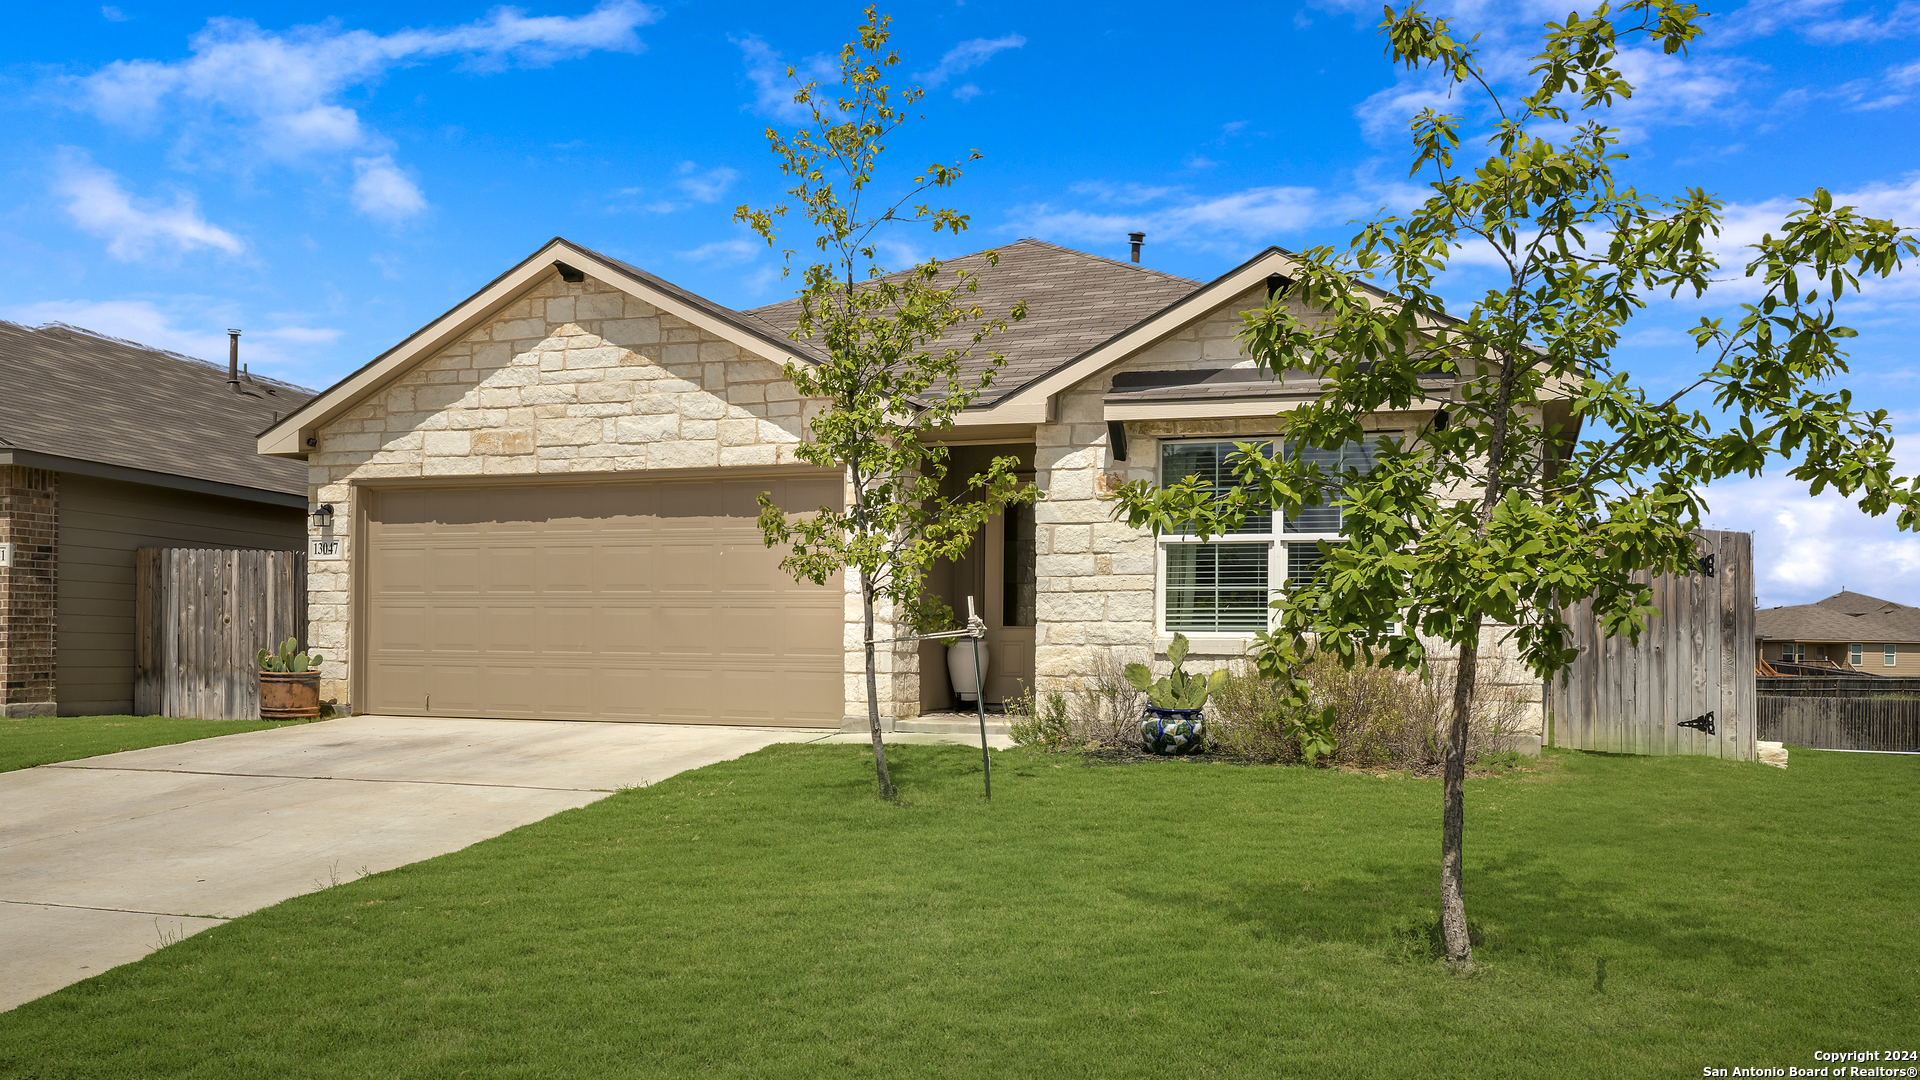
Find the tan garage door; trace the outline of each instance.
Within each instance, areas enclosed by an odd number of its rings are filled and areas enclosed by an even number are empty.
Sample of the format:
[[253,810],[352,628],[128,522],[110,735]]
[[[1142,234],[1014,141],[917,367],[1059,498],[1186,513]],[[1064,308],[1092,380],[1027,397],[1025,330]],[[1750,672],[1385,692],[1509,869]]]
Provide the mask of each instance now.
[[777,566],[784,551],[765,547],[756,523],[758,493],[768,491],[789,511],[841,503],[839,479],[811,472],[797,476],[574,484],[498,484],[372,491],[364,556],[364,710],[392,714],[838,727],[843,713],[842,596],[839,577],[823,588],[797,583]]

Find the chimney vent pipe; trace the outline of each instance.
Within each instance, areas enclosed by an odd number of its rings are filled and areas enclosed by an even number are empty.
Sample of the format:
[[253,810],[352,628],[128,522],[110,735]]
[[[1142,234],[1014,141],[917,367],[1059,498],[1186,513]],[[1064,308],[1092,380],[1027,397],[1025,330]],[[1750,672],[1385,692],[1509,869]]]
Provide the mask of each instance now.
[[240,393],[239,362],[238,358],[241,330],[229,328],[228,332],[230,339],[230,350],[229,369],[227,381],[231,392]]
[[1145,233],[1137,231],[1128,233],[1131,246],[1131,261],[1135,264],[1141,263],[1141,251],[1145,238]]

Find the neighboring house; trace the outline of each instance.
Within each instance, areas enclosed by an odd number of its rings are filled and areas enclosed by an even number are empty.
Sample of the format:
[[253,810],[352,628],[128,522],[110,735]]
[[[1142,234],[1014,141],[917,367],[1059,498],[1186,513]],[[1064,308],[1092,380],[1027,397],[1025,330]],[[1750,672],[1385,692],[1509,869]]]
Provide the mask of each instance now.
[[[322,695],[358,712],[865,726],[858,596],[842,581],[824,589],[793,584],[755,527],[755,495],[765,490],[790,510],[840,501],[844,477],[801,465],[794,450],[824,403],[799,398],[780,367],[814,358],[789,336],[794,302],[736,312],[617,260],[556,238],[485,288],[280,422],[259,439],[261,453],[307,460],[317,500],[335,511],[309,575],[312,639],[327,654]],[[1257,372],[1236,341],[1243,311],[1263,305],[1295,264],[1276,248],[1205,284],[1029,239],[1001,247],[995,268],[978,255],[950,262],[980,272],[979,301],[991,312],[1026,298],[1032,314],[991,342],[1010,362],[948,434],[957,475],[990,455],[1015,456],[1046,495],[990,524],[971,556],[938,572],[933,583],[963,615],[970,595],[990,627],[989,702],[1095,673],[1102,652],[1139,660],[1184,631],[1197,659],[1218,663],[1242,654],[1267,620],[1270,591],[1317,559],[1313,540],[1338,534],[1338,509],[1310,511],[1291,523],[1261,518],[1229,538],[1158,537],[1113,521],[1109,492],[1123,482],[1218,474],[1235,441],[1273,438],[1277,413],[1313,398],[1318,385],[1294,372],[1279,381]],[[953,704],[937,646],[885,645],[879,695],[888,724]],[[1379,433],[1409,430],[1424,413],[1380,416]],[[1519,673],[1508,681],[1537,703],[1540,685]]]
[[1755,614],[1760,660],[1771,664],[1786,663],[1812,664],[1876,675],[1920,677],[1920,609],[1844,590],[1817,603],[1761,609]]
[[307,400],[308,392],[277,381],[245,376],[230,385],[227,372],[204,362],[56,324],[34,329],[0,321],[0,553],[9,565],[0,568],[0,703],[6,717],[128,713],[134,705],[134,550],[151,546],[298,550],[305,541],[306,473],[299,464],[260,457],[254,450],[257,433]]

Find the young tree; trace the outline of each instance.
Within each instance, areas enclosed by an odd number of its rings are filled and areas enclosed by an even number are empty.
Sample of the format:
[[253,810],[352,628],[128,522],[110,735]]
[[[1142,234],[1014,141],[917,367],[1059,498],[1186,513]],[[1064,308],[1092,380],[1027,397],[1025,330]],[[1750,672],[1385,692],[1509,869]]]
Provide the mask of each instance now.
[[[1369,417],[1398,410],[1435,410],[1416,432],[1382,441],[1371,468],[1324,469],[1298,451],[1272,456],[1244,446],[1233,462],[1238,487],[1213,491],[1193,477],[1158,491],[1139,484],[1122,493],[1120,512],[1136,523],[1192,522],[1201,532],[1221,533],[1254,508],[1344,504],[1343,543],[1325,545],[1317,576],[1274,601],[1276,626],[1256,646],[1262,672],[1283,679],[1309,650],[1332,650],[1343,660],[1424,669],[1429,641],[1452,647],[1457,667],[1444,773],[1441,924],[1448,963],[1472,967],[1462,876],[1465,749],[1484,627],[1500,626],[1532,670],[1547,679],[1573,660],[1563,606],[1590,596],[1607,632],[1636,638],[1655,611],[1633,572],[1686,570],[1708,483],[1780,460],[1815,494],[1831,486],[1874,515],[1897,509],[1900,528],[1916,527],[1916,483],[1894,476],[1886,412],[1854,410],[1849,392],[1826,385],[1847,370],[1835,305],[1865,277],[1886,277],[1920,246],[1894,223],[1866,218],[1818,189],[1750,252],[1743,277],[1714,278],[1721,202],[1698,188],[1663,200],[1619,181],[1618,135],[1593,115],[1634,92],[1616,59],[1637,38],[1680,53],[1701,33],[1696,7],[1668,0],[1642,0],[1549,24],[1520,98],[1503,95],[1475,43],[1415,3],[1381,22],[1392,60],[1439,73],[1449,92],[1481,103],[1489,129],[1484,157],[1456,166],[1466,120],[1429,108],[1413,119],[1414,174],[1429,173],[1432,194],[1412,213],[1370,220],[1344,250],[1313,248],[1301,257],[1297,278],[1244,324],[1242,343],[1266,369],[1303,369],[1325,380],[1317,402],[1282,416],[1283,445],[1331,450],[1361,439]],[[1705,360],[1701,374],[1672,395],[1653,396],[1611,360],[1625,326],[1655,295],[1712,290],[1744,296],[1737,321],[1704,318],[1690,331]],[[1467,247],[1495,254],[1500,279],[1462,312],[1448,312],[1436,282]],[[1553,401],[1566,404],[1585,438],[1551,420]]]
[[[957,164],[935,164],[889,193],[876,174],[880,154],[924,91],[914,87],[896,94],[880,80],[900,58],[887,48],[890,19],[868,7],[857,38],[841,48],[839,94],[830,97],[816,80],[798,87],[793,100],[809,109],[813,122],[787,138],[770,127],[765,132],[797,206],[812,230],[817,259],[803,269],[796,338],[825,355],[819,364],[788,364],[784,372],[802,396],[828,400],[796,454],[810,464],[844,470],[849,483],[846,507],[789,516],[762,495],[760,523],[767,543],[791,546],[782,568],[817,585],[847,568],[858,574],[863,613],[868,714],[879,792],[894,795],[882,740],[876,658],[877,607],[884,602],[908,610],[920,599],[926,571],[937,559],[961,556],[989,518],[1010,503],[1033,499],[1034,487],[1015,478],[1016,459],[996,458],[985,472],[969,477],[963,496],[942,494],[948,452],[930,439],[986,388],[1005,358],[991,352],[978,375],[963,376],[961,362],[1026,310],[1023,302],[993,318],[968,299],[978,288],[975,276],[929,259],[892,276],[880,265],[876,247],[882,226],[918,222],[956,236],[968,227],[968,216],[918,201],[957,182],[961,165],[981,157],[975,150]],[[774,247],[786,204],[757,210],[742,204],[734,214]],[[798,252],[783,251],[789,271]]]

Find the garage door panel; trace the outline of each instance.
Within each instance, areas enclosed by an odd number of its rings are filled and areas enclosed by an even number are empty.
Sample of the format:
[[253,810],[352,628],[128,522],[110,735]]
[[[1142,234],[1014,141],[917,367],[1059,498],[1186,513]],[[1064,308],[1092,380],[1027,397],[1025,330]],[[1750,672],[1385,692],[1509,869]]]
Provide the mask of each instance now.
[[641,601],[604,602],[594,607],[591,614],[592,632],[599,656],[609,661],[648,656],[655,652],[656,614]]
[[730,631],[738,632],[740,628],[731,626],[711,603],[692,603],[677,599],[664,599],[651,609],[654,621],[653,653],[660,658],[683,663],[696,662],[717,655]]
[[769,490],[790,510],[839,501],[837,479],[769,477],[547,485],[511,484],[379,492],[371,501],[366,548],[368,655],[361,658],[371,708],[400,713],[837,726],[843,709],[840,648],[843,602],[837,578],[825,588],[796,583],[777,567],[784,549],[767,549],[756,526],[758,492]]
[[372,711],[384,713],[417,713],[425,707],[427,671],[424,665],[376,661],[370,665],[369,678],[370,693],[369,706]]
[[[549,660],[567,656],[586,658],[599,652],[599,642],[593,632],[595,619],[595,605],[586,602],[566,603],[545,602],[536,606],[529,613],[539,655]],[[515,628],[511,632],[523,639],[527,628]],[[508,632],[504,627],[500,633],[504,635]]]
[[433,548],[423,577],[431,592],[438,595],[461,593],[471,594],[478,590],[480,582],[488,580],[485,552],[478,546],[470,542],[440,545]]
[[428,609],[419,603],[394,602],[381,609],[379,618],[371,620],[369,635],[370,647],[375,655],[422,654],[428,651],[427,629]]
[[599,545],[596,551],[596,575],[600,596],[630,594],[644,596],[656,590],[656,561],[649,545],[631,541],[609,541]]
[[469,662],[483,650],[487,633],[492,626],[510,616],[495,606],[475,604],[462,597],[460,602],[427,603],[422,605],[423,636],[428,654],[439,656],[456,655]]
[[476,544],[474,549],[477,566],[461,566],[448,572],[448,591],[476,592],[487,595],[507,593],[534,593],[539,587],[541,552],[536,545],[528,543],[509,543],[496,536]]

